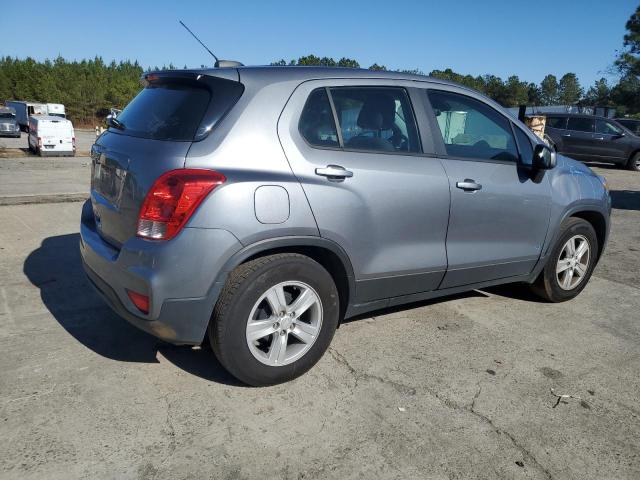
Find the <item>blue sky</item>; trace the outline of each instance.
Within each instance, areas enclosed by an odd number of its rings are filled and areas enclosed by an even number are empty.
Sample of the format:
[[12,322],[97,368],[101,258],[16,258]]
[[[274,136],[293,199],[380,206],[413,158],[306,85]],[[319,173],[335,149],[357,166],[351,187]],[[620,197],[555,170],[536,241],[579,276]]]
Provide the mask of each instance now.
[[282,58],[287,60],[311,53],[322,56],[355,58],[365,67],[375,62],[394,68],[419,69],[425,72],[449,67],[460,73],[480,74],[491,73],[504,77],[514,74],[525,80],[539,82],[548,72],[559,76],[568,71],[576,72],[584,86],[605,75],[622,43],[625,23],[638,4],[638,0],[609,0],[604,2],[589,0],[480,1],[466,0],[428,1],[332,1],[246,1],[226,2],[181,0],[177,2],[158,0],[103,1],[31,0],[27,3],[12,1],[3,2],[0,24],[2,35],[0,54],[41,59],[61,56],[71,59],[90,58],[98,54],[106,60],[136,59],[145,67],[172,63],[177,66],[197,67],[211,64],[210,56],[179,26],[178,18],[187,23],[220,58],[239,60],[246,64],[264,64]]

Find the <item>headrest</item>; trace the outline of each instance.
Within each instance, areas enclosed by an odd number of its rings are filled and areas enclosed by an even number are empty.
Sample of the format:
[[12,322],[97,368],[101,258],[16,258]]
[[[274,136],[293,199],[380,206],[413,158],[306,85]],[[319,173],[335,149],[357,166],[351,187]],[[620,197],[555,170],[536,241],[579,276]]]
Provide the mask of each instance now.
[[395,115],[395,102],[393,98],[385,95],[380,95],[366,100],[361,109],[358,116],[357,125],[361,128],[367,130],[388,130],[392,128]]

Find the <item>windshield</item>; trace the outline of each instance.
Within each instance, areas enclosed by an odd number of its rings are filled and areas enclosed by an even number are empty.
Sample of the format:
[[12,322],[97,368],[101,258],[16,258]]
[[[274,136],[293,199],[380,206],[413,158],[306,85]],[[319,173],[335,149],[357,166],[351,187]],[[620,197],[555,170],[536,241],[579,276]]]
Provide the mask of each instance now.
[[193,140],[201,120],[208,107],[211,95],[207,89],[193,84],[177,83],[165,83],[157,85],[150,85],[143,89],[125,108],[117,117],[119,126],[118,130],[127,135],[159,140],[189,141]]

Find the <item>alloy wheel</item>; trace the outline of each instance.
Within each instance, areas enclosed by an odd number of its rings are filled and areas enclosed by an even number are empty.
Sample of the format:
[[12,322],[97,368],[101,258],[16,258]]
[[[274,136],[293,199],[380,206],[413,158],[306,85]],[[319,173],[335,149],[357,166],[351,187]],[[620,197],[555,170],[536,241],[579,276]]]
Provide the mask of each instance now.
[[559,255],[556,267],[556,276],[558,284],[563,290],[572,290],[580,284],[588,271],[590,259],[590,249],[588,240],[582,235],[575,235],[568,240],[564,245]]
[[246,333],[246,339],[249,349],[254,357],[263,364],[276,367],[289,364],[303,357],[312,347],[319,335],[322,325],[322,304],[320,298],[314,289],[305,283],[296,281],[286,281],[269,288],[258,300],[253,307],[247,322]]

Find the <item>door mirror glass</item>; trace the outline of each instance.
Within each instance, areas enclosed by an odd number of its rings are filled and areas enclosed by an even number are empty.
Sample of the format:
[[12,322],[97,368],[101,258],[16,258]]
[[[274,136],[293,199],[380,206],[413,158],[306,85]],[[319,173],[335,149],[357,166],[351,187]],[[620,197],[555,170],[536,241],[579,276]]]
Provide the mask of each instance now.
[[548,170],[554,168],[556,165],[557,160],[556,157],[556,153],[547,146],[542,144],[537,144],[534,149],[533,156],[533,167],[540,170]]

